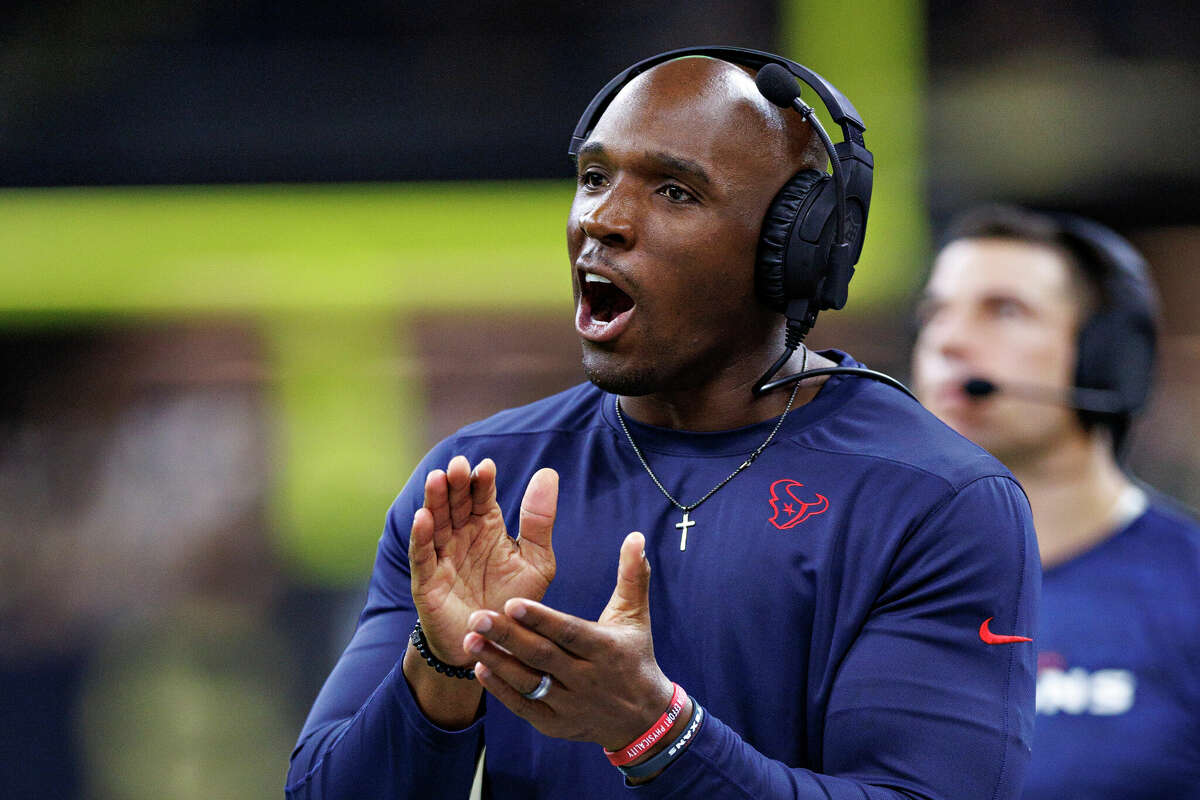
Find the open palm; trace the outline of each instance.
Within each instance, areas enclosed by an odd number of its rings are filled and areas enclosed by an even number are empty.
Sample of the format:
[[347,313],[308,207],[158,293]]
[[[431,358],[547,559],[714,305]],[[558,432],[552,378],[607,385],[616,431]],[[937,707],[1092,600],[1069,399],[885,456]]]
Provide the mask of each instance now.
[[541,469],[531,477],[521,504],[518,539],[510,538],[496,496],[495,463],[486,458],[472,470],[466,457],[456,455],[445,471],[437,470],[427,475],[423,507],[414,515],[409,551],[413,598],[433,655],[450,664],[467,664],[475,660],[461,649],[463,638],[468,631],[467,618],[476,609],[501,610],[508,598],[519,597],[541,600],[556,571],[551,539],[557,501],[558,475],[551,469]]

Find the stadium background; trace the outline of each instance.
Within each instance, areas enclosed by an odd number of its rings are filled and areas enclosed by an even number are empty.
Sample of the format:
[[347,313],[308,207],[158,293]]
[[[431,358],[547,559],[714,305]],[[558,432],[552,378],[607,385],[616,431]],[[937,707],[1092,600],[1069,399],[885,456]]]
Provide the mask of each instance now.
[[861,110],[879,167],[866,249],[845,312],[825,314],[810,341],[847,348],[873,366],[906,376],[910,302],[941,222],[973,200],[1004,198],[1092,214],[1127,234],[1148,253],[1165,295],[1166,335],[1158,392],[1135,437],[1134,471],[1194,506],[1200,503],[1200,333],[1198,284],[1200,156],[1193,144],[1200,107],[1196,13],[1187,2],[790,1],[428,4],[174,0],[9,0],[0,19],[0,642],[0,784],[6,797],[175,798],[280,796],[286,758],[310,701],[350,630],[387,506],[426,446],[465,422],[580,381],[562,229],[573,186],[564,147],[578,113],[606,78],[637,58],[683,44],[727,43],[778,51],[827,75]]

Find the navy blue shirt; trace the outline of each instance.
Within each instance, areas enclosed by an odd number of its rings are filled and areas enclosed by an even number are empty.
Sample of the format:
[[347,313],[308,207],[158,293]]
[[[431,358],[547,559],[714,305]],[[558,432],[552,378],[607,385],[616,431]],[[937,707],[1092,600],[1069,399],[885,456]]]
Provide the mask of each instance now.
[[1034,752],[1023,797],[1029,800],[1144,800],[1200,798],[1200,624],[1200,525],[1159,498],[1153,498],[1150,507],[1120,532],[1086,552],[1046,571],[1041,613]]
[[[808,404],[793,410],[759,460],[692,512],[686,550],[680,550],[680,516],[644,471],[614,416],[614,397],[588,384],[467,427],[436,447],[417,469],[389,512],[360,626],[316,701],[292,758],[287,791],[293,798],[466,797],[479,747],[486,742],[486,783],[493,798],[617,798],[634,791],[645,797],[768,798],[1013,798],[1023,779],[1032,737],[1036,652],[1029,642],[986,644],[980,633],[986,619],[991,633],[1032,636],[1041,576],[1027,498],[1004,467],[897,390],[867,379],[836,376]],[[650,608],[656,655],[664,673],[703,705],[709,715],[686,753],[648,784],[628,789],[598,745],[548,738],[485,695],[485,715],[465,731],[441,731],[421,715],[402,676],[401,661],[414,620],[406,555],[412,516],[421,503],[424,475],[459,454],[497,462],[499,499],[513,533],[525,484],[538,468],[550,466],[560,473],[560,496],[553,543],[559,568],[543,602],[586,619],[597,619],[615,584],[619,547],[629,530],[643,531],[651,566]],[[728,475],[768,435],[776,420],[726,432],[690,433],[627,422],[659,479],[682,502],[691,503]],[[850,366],[848,355],[826,353]]]

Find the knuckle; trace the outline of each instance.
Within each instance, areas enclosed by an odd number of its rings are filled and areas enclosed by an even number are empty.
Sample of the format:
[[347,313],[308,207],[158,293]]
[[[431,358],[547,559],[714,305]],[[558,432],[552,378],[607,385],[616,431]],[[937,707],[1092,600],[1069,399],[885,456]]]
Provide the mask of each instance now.
[[522,506],[520,510],[520,518],[522,522],[543,523],[553,523],[555,519],[554,513],[545,513]]
[[582,634],[581,626],[578,620],[572,619],[567,619],[563,625],[559,633],[558,638],[561,644],[568,647],[578,642]]
[[511,629],[507,625],[500,623],[496,620],[493,620],[493,627],[487,638],[494,643],[503,646],[507,645],[510,641],[511,637]]
[[532,666],[539,668],[546,668],[552,661],[555,649],[553,645],[546,641],[542,640],[533,645],[530,649],[528,659],[528,663]]

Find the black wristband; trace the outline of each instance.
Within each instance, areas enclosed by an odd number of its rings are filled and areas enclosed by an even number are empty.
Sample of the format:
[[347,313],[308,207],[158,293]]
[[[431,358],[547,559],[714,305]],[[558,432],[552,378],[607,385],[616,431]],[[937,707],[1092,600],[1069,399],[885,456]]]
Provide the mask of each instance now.
[[420,620],[418,619],[413,630],[410,635],[409,640],[427,664],[438,672],[452,678],[475,680],[474,666],[452,666],[441,661],[432,654],[421,626]]
[[645,762],[632,766],[622,766],[617,768],[628,778],[637,779],[655,776],[677,759],[687,748],[703,721],[704,717],[704,709],[693,699],[693,713],[685,729],[670,746]]

